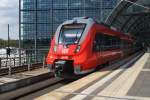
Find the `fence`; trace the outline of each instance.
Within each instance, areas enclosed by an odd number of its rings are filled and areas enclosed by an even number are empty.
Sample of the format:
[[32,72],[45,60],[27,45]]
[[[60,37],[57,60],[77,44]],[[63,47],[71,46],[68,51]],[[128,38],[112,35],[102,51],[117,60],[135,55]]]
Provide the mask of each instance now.
[[[47,52],[49,50],[37,50],[37,54],[35,57],[35,50],[31,50],[27,49],[29,50],[23,50],[22,48],[21,52],[21,56],[19,56],[18,49],[17,52],[14,52],[9,55],[9,56],[5,54],[0,54],[0,68],[14,67],[19,66],[28,65],[40,63],[45,63],[45,58],[46,60],[45,56],[46,58]],[[20,59],[21,57],[21,63],[20,65],[20,61],[19,63]]]

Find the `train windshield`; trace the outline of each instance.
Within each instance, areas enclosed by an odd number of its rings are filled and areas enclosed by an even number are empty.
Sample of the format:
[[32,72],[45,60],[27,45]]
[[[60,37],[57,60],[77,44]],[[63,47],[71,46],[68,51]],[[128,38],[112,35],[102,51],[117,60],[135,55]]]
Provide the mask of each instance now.
[[62,28],[60,32],[59,38],[58,41],[59,39],[59,44],[67,44],[65,45],[72,44],[77,44],[79,41],[85,28],[85,24],[69,24],[71,25],[66,25],[62,26]]

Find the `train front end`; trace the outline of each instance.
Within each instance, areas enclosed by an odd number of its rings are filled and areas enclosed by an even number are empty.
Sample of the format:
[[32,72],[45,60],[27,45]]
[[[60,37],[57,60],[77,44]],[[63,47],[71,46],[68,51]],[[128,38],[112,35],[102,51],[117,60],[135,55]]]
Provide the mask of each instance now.
[[94,23],[92,19],[86,18],[74,18],[73,20],[69,20],[64,22],[64,23],[59,26],[51,43],[51,47],[47,57],[47,62],[50,73],[51,72],[55,74],[55,76],[60,77],[71,77],[75,75],[76,76],[83,74],[84,74],[84,70],[83,67],[88,57],[88,53],[90,52],[90,45],[87,46],[89,40],[90,43],[90,37],[88,37],[88,34],[93,24]]

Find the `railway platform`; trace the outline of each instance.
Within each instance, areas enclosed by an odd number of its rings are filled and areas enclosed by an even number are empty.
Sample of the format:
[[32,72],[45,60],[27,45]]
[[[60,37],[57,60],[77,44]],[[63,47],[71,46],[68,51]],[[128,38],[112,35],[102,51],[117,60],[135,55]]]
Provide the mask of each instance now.
[[[11,99],[20,95],[22,95],[27,92],[27,93],[31,91],[30,88],[29,88],[26,86],[29,86],[36,83],[41,82],[50,78],[51,76],[48,71],[47,67],[45,68],[41,68],[29,71],[17,73],[16,74],[1,76],[0,79],[0,99],[7,100]],[[24,88],[27,87],[27,88],[28,89]]]
[[[98,72],[93,73],[83,78],[64,86],[50,92],[41,96],[37,97],[36,100],[150,100],[150,53],[146,53],[144,54],[138,58],[139,57],[136,57],[132,59],[125,64],[120,66],[120,68],[116,69],[112,69],[112,66],[108,67],[103,69]],[[135,63],[131,62],[135,60],[137,60]]]
[[9,83],[21,80],[32,77],[41,75],[47,73],[48,73],[48,69],[46,68],[39,68],[41,69],[37,69],[35,70],[22,72],[10,75],[1,76],[0,79],[0,85]]

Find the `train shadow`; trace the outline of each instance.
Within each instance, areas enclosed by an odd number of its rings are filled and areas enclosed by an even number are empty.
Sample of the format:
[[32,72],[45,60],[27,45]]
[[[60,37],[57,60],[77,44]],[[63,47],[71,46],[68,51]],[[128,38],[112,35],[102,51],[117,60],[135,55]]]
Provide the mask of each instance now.
[[[138,57],[136,56],[131,59],[135,59],[133,61],[129,60],[128,60],[123,63],[119,65],[114,65],[121,62],[119,61],[118,61],[113,64],[108,63],[98,66],[94,72],[99,72],[108,71],[112,71],[120,69],[127,69],[132,67],[141,57],[142,56],[143,56],[144,53],[139,56]],[[131,56],[132,56],[132,55],[131,54]]]

